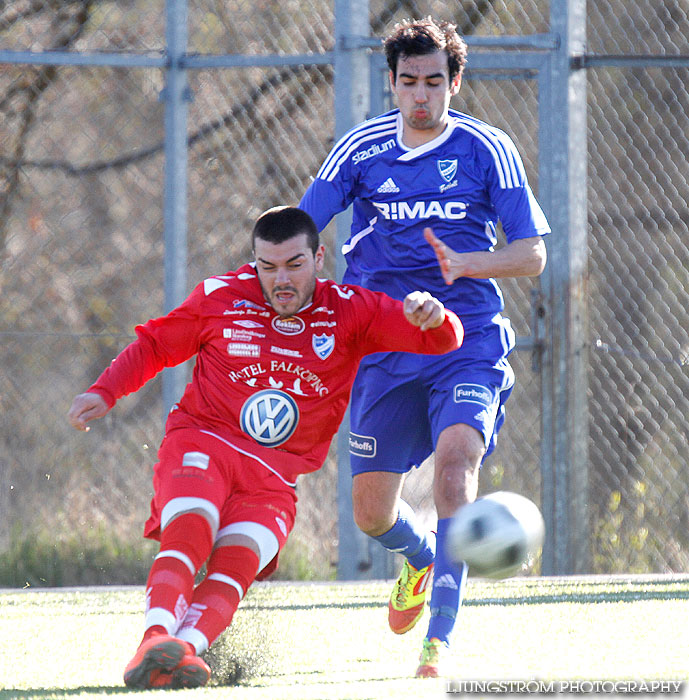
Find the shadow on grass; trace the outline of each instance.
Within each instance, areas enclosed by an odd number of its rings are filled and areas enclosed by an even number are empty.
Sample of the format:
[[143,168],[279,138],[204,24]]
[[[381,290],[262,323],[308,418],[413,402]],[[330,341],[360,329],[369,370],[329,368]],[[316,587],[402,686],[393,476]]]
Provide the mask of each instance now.
[[87,693],[94,695],[116,695],[135,692],[138,692],[125,686],[95,687],[83,686],[69,689],[50,688],[18,689],[6,689],[0,690],[0,700],[20,700],[36,698],[64,697],[75,696]]
[[[611,590],[599,592],[595,591],[577,591],[549,594],[532,594],[524,596],[502,596],[475,598],[466,597],[462,605],[469,607],[476,606],[500,605],[505,606],[555,604],[564,602],[579,603],[599,603],[626,602],[640,600],[658,600],[689,599],[689,588],[685,590]],[[255,603],[247,605],[247,609],[257,612],[289,611],[344,610],[369,609],[378,608],[383,609],[387,607],[387,601],[336,603],[328,602],[321,603],[307,603],[271,604]]]
[[360,602],[356,601],[349,603],[334,603],[329,601],[321,603],[288,603],[282,604],[258,603],[250,602],[244,607],[256,611],[294,611],[329,610],[337,610],[360,609],[374,608],[387,609],[387,600],[383,601]]
[[645,591],[637,590],[633,591],[579,592],[556,594],[533,595],[521,597],[489,597],[477,599],[467,599],[463,602],[463,606],[479,606],[498,605],[502,606],[556,604],[563,603],[579,603],[584,604],[630,602],[648,600],[662,600],[689,599],[689,590],[660,591],[644,590]]

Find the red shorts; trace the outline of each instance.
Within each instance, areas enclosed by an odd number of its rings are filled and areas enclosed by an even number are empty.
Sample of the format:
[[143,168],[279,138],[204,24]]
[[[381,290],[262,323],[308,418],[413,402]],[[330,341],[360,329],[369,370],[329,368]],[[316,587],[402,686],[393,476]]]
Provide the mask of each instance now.
[[[209,501],[216,507],[219,514],[218,530],[232,524],[246,521],[263,525],[276,536],[280,553],[294,524],[297,498],[294,487],[287,484],[266,465],[217,435],[194,428],[179,428],[171,431],[165,436],[158,452],[158,462],[154,468],[154,496],[151,502],[151,515],[145,525],[144,537],[160,540],[161,513],[166,505],[175,498],[196,498]],[[259,574],[263,579],[277,568],[277,556]]]

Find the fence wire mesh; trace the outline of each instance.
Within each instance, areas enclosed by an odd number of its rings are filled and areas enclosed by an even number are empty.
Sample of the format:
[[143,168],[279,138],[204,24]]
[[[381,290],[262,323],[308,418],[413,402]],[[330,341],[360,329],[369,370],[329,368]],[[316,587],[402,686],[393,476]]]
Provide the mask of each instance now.
[[13,2],[4,2],[0,8],[0,39],[3,49],[39,51],[43,50],[64,49],[79,51],[112,51],[135,52],[162,51],[165,47],[165,0],[127,0],[123,2],[97,2],[93,0],[17,0]]
[[[689,109],[688,72],[686,68],[602,67],[589,71],[589,115],[590,335],[590,434],[592,523],[591,538],[596,571],[689,571],[689,501],[687,494],[689,428],[688,424],[689,356],[689,213],[687,206]],[[628,56],[636,54],[669,57],[688,54],[689,3],[683,1],[657,2],[646,0],[634,3],[589,3],[588,24],[589,50],[595,53]]]
[[190,24],[190,51],[214,54],[286,54],[317,53],[332,49],[333,43],[334,17],[332,4],[311,0],[259,0],[255,2],[244,0],[225,2],[218,0],[189,2]]
[[[30,583],[140,582],[149,560],[138,568],[130,562],[149,555],[137,544],[151,493],[150,479],[164,420],[159,378],[123,402],[87,435],[75,434],[64,419],[72,396],[86,387],[133,336],[133,326],[163,312],[164,71],[160,68],[3,64],[0,73],[0,285],[0,409],[0,556],[7,566],[43,547],[46,556],[26,576]],[[688,438],[689,354],[688,113],[687,68],[599,67],[588,70],[589,92],[589,194],[590,384],[590,538],[595,573],[689,571]],[[247,234],[257,214],[276,203],[296,203],[334,141],[333,66],[300,65],[190,70],[188,284],[243,263],[249,255]],[[0,7],[0,50],[116,52],[124,56],[159,55],[165,51],[165,2],[25,1]],[[318,53],[334,49],[334,5],[313,0],[210,1],[189,3],[189,53],[222,55]],[[589,51],[599,54],[688,54],[689,0],[628,2],[588,2]],[[481,490],[512,489],[539,500],[541,386],[529,349],[511,355],[518,379],[496,453],[484,467]],[[523,35],[548,32],[550,5],[546,0],[435,2],[370,0],[371,36],[381,35],[403,17],[430,15],[456,22],[461,34],[482,36]],[[532,186],[538,192],[538,86],[528,75],[495,80],[467,79],[453,105],[505,130],[514,138],[523,156]],[[332,455],[321,472],[301,480],[299,520],[285,566],[286,576],[330,576],[337,557],[336,465]],[[509,315],[520,337],[531,333],[531,296],[539,283],[523,280],[502,283]],[[432,518],[428,465],[408,479],[406,497]],[[56,545],[75,542],[73,562],[61,570]],[[329,254],[327,273],[334,276],[334,229],[324,235]]]
[[688,554],[687,445],[689,329],[687,314],[689,302],[688,167],[686,159],[689,97],[686,87],[688,70],[600,70],[590,72],[590,196],[591,344],[591,459],[592,493],[597,495],[594,538],[597,567],[618,570],[688,570]]
[[549,0],[529,0],[522,2],[515,0],[465,0],[461,2],[446,2],[442,0],[421,1],[417,0],[371,0],[371,23],[373,35],[382,35],[389,29],[390,25],[405,18],[431,16],[437,19],[450,21],[457,25],[458,31],[464,35],[524,35],[548,31],[549,21]]

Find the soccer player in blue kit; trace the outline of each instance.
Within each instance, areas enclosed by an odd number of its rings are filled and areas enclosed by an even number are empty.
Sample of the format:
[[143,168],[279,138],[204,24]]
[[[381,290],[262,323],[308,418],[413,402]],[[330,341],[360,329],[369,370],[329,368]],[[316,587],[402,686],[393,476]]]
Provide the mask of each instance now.
[[[385,292],[399,299],[415,288],[426,289],[459,315],[466,327],[463,347],[437,359],[406,353],[381,353],[362,360],[352,395],[350,449],[354,519],[360,529],[389,549],[407,557],[389,601],[389,625],[399,635],[411,629],[423,615],[427,587],[432,575],[429,624],[416,676],[437,677],[442,656],[449,645],[465,586],[467,567],[454,564],[445,555],[445,538],[452,514],[462,505],[477,498],[479,465],[495,447],[497,433],[504,420],[504,405],[513,387],[514,374],[506,358],[514,346],[514,334],[508,319],[501,314],[505,304],[495,278],[539,275],[546,264],[544,237],[551,229],[527,182],[523,163],[511,139],[502,131],[468,115],[449,109],[450,100],[459,90],[466,59],[466,46],[453,25],[430,18],[400,22],[383,42],[397,109],[357,125],[336,143],[300,202],[322,231],[334,215],[353,204],[352,232],[342,250],[348,267],[342,281]],[[401,499],[404,475],[434,452],[435,458],[433,493],[438,519],[436,533],[424,531],[411,507]],[[497,221],[501,221],[507,244],[495,250]]]

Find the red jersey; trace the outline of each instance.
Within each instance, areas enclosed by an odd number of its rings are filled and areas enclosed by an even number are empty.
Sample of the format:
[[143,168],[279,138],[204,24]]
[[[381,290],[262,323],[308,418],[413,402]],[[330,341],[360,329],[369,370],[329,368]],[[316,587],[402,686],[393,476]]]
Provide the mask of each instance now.
[[343,286],[329,280],[317,280],[312,302],[289,319],[278,316],[265,299],[254,267],[248,263],[233,273],[209,278],[199,284],[182,304],[167,315],[136,327],[137,339],[126,347],[88,390],[99,393],[111,408],[120,397],[136,391],[165,367],[177,365],[197,355],[192,380],[168,417],[166,431],[189,426],[209,431],[271,466],[286,483],[294,483],[299,474],[314,471],[323,465],[331,441],[345,413],[360,359],[365,355],[388,350],[439,355],[460,347],[464,329],[455,314],[446,310],[445,322],[436,329],[422,331],[405,320],[402,301],[356,286]]

